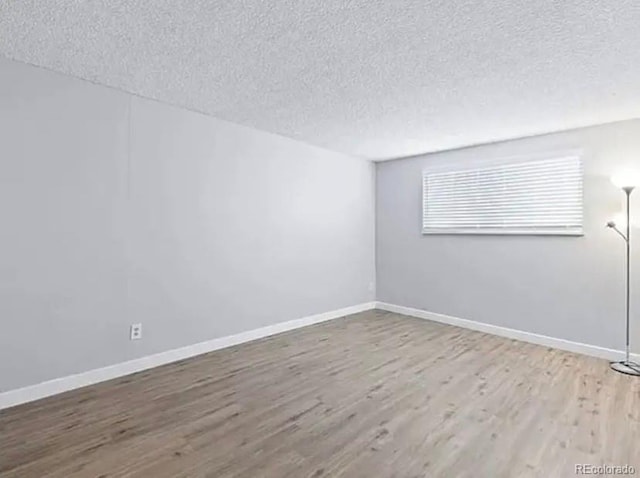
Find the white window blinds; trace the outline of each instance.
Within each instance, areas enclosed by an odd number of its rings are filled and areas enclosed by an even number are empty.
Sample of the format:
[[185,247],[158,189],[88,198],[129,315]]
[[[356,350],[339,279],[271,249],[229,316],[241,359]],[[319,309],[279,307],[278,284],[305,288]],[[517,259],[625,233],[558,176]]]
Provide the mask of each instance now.
[[583,228],[583,178],[582,163],[580,157],[564,157],[551,159],[511,162],[498,165],[475,167],[471,169],[449,168],[423,172],[423,233],[470,234],[552,234],[581,235]]

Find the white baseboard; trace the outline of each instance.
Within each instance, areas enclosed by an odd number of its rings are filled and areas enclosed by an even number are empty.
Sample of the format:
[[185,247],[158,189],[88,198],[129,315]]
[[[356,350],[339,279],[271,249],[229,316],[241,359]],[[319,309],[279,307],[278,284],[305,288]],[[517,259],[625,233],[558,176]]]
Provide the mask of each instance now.
[[18,389],[0,393],[0,410],[17,405],[127,375],[217,350],[262,338],[283,332],[342,317],[375,308],[375,302],[369,302],[268,326],[184,347],[163,352],[133,360],[56,379]]
[[[490,334],[572,352],[610,360],[621,360],[625,357],[623,351],[601,347],[533,333],[474,321],[402,306],[381,302],[376,302],[377,309],[460,327]],[[636,361],[640,360],[640,354],[632,354],[632,359]]]

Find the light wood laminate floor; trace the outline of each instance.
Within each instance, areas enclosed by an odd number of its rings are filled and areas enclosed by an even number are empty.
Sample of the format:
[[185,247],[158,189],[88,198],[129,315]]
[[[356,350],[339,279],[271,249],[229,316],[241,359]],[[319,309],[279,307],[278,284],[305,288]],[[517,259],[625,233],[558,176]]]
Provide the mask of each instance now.
[[640,380],[611,372],[605,361],[381,311],[370,311],[216,352],[0,412],[0,477],[81,477],[370,477],[573,477],[575,464],[632,464],[640,471]]

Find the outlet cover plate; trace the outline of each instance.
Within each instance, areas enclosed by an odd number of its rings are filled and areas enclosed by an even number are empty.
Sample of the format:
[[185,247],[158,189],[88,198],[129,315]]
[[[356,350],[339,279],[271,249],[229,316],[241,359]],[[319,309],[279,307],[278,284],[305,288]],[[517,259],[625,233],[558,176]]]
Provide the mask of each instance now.
[[142,338],[142,324],[132,324],[130,327],[130,340],[138,340]]

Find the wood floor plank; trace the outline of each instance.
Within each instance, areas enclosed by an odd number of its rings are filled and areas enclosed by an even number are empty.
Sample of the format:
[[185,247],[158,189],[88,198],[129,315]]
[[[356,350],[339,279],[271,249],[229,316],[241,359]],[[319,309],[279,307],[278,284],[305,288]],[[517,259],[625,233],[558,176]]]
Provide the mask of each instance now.
[[471,476],[530,477],[572,476],[577,464],[634,465],[640,474],[640,380],[614,373],[605,361],[381,311],[370,311],[215,352],[0,412],[0,476],[4,478],[167,477],[466,477]]

